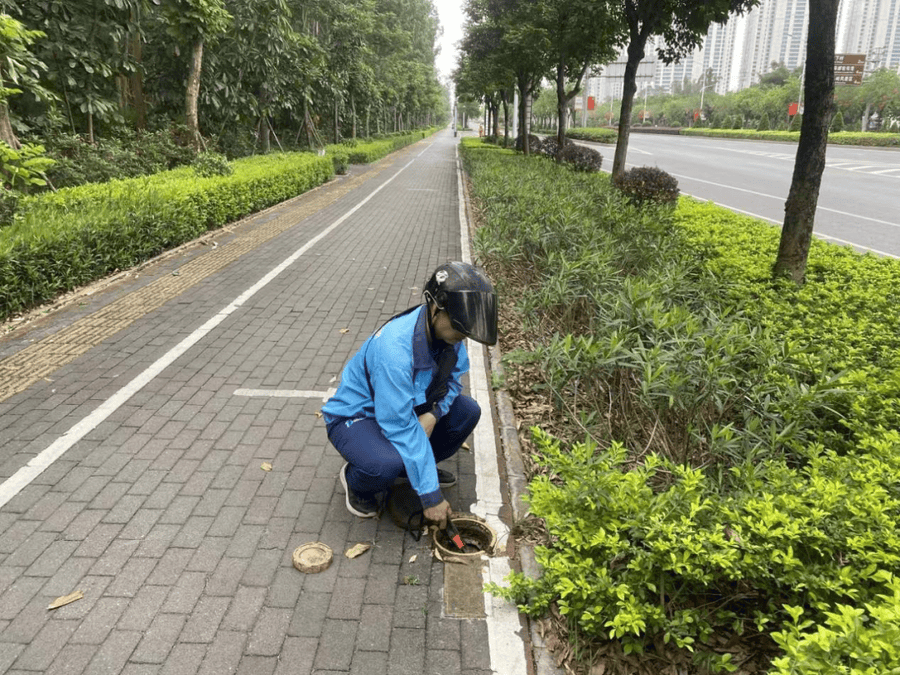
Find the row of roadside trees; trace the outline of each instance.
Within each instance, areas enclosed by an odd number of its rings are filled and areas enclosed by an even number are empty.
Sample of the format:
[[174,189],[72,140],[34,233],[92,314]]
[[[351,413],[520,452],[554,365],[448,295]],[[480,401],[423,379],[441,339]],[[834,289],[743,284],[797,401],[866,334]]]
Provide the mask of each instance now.
[[[797,103],[800,92],[800,68],[792,71],[782,64],[773,63],[770,71],[761,76],[759,82],[743,90],[721,94],[716,93],[708,86],[703,92],[704,80],[708,84],[714,81],[711,73],[692,82],[687,80],[674,86],[671,91],[648,91],[645,99],[643,90],[638,92],[639,101],[632,113],[631,124],[650,124],[658,126],[685,127],[701,126],[732,128],[738,123],[743,128],[758,129],[762,123],[768,129],[788,129],[792,121],[789,112],[790,104]],[[840,86],[835,89],[834,114],[840,114],[845,130],[867,131],[872,120],[878,120],[880,130],[889,131],[893,124],[900,124],[900,74],[890,69],[879,69],[867,75],[861,86]],[[569,109],[575,124],[593,127],[617,124],[621,101],[597,102],[594,110],[583,113]],[[533,104],[533,119],[542,127],[555,126],[556,116],[555,94],[552,88],[545,87]]]
[[125,128],[142,130],[184,120],[192,143],[199,148],[209,136],[223,143],[267,150],[272,142],[314,145],[351,136],[407,129],[417,125],[443,123],[449,115],[445,91],[438,81],[434,65],[435,45],[440,30],[437,13],[430,0],[239,0],[0,0],[0,138],[15,149],[22,139],[37,142],[60,132],[81,135],[92,144],[100,135],[115,135]]
[[[673,63],[699,45],[713,22],[721,23],[758,5],[758,0],[504,0],[466,0],[467,19],[460,63],[454,75],[458,95],[482,99],[492,115],[497,132],[500,107],[506,110],[517,89],[520,102],[518,113],[524,153],[529,153],[528,126],[530,103],[545,77],[555,83],[557,99],[557,143],[564,146],[567,103],[581,91],[586,74],[593,65],[611,62],[624,46],[627,55],[612,175],[617,179],[624,171],[632,113],[634,108],[638,65],[646,55],[646,46],[652,35],[665,38],[656,56],[665,63]],[[838,0],[810,0],[803,99],[805,108],[791,188],[787,200],[780,248],[773,269],[773,276],[787,276],[799,284],[804,280],[834,101],[834,59]]]

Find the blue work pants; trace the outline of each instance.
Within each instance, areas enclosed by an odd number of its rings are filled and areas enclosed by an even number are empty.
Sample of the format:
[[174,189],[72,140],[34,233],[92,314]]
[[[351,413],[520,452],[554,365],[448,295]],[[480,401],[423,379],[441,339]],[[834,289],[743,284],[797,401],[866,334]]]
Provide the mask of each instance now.
[[[328,425],[328,438],[349,465],[346,474],[348,485],[353,492],[361,497],[372,498],[377,493],[386,491],[405,469],[401,456],[392,444],[385,437],[376,420],[369,418],[338,419]],[[478,423],[481,413],[480,405],[473,399],[460,393],[451,406],[449,411],[438,420],[429,438],[436,464],[454,455]]]

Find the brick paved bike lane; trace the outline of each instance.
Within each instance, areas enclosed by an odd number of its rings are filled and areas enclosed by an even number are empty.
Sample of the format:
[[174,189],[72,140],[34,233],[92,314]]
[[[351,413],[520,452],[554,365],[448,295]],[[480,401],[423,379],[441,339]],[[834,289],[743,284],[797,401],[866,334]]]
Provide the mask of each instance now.
[[[485,603],[486,619],[447,616],[443,564],[433,559],[426,541],[417,542],[389,519],[360,520],[347,513],[337,473],[343,461],[328,442],[317,412],[342,367],[366,336],[394,313],[420,301],[422,285],[437,263],[467,255],[460,233],[454,138],[445,130],[377,164],[278,207],[211,248],[159,263],[158,281],[181,276],[274,222],[279,227],[176,290],[155,290],[146,280],[126,280],[114,300],[67,320],[65,326],[36,328],[34,341],[53,354],[54,345],[88,341],[33,382],[19,386],[0,406],[0,673],[358,673],[483,675],[526,672],[522,641],[491,622],[491,601]],[[445,491],[454,507],[463,511],[484,498],[475,491],[485,480],[477,458],[487,444],[476,438],[474,451],[463,450],[447,464],[460,475],[460,485]],[[307,541],[322,541],[334,549],[334,563],[324,573],[304,575],[292,567],[291,551]],[[107,330],[115,302],[128,303],[140,293],[166,296]],[[0,345],[8,364],[34,343],[21,331]],[[53,600],[79,589],[85,597],[53,611],[46,608]],[[373,542],[372,550],[352,560],[342,554],[357,542]],[[18,371],[0,361],[0,379],[11,380]]]

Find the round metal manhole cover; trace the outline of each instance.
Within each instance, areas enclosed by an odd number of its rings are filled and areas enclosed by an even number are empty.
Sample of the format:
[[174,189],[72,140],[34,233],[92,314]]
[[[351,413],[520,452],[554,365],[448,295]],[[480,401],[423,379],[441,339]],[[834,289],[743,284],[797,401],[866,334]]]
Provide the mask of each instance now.
[[326,570],[331,564],[333,560],[333,553],[331,548],[320,542],[311,542],[302,545],[295,549],[292,556],[293,564],[299,571],[306,573],[317,573]]

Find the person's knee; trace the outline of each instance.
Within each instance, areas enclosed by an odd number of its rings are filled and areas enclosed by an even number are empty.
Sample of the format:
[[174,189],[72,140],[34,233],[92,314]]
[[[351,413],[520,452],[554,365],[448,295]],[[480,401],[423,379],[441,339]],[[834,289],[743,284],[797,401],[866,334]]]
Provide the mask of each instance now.
[[391,481],[401,474],[405,468],[401,457],[397,454],[396,456],[362,457],[357,460],[356,468],[371,478]]
[[465,420],[474,427],[480,419],[481,413],[480,405],[471,397],[464,395],[460,395],[456,398],[460,408],[459,413],[461,418]]

